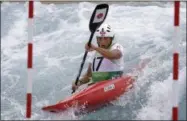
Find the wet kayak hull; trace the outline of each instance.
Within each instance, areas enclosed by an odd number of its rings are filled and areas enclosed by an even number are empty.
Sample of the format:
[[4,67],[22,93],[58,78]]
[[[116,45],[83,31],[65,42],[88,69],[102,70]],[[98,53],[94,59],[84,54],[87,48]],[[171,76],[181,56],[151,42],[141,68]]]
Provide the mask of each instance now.
[[89,86],[89,87],[79,92],[72,95],[73,96],[68,97],[64,100],[60,101],[56,104],[43,107],[42,110],[52,112],[57,112],[64,111],[71,107],[77,108],[83,110],[81,109],[90,110],[94,110],[94,109],[104,105],[111,101],[115,100],[120,96],[125,93],[129,89],[133,87],[133,83],[135,80],[136,79],[130,76],[124,76],[116,79],[103,81]]

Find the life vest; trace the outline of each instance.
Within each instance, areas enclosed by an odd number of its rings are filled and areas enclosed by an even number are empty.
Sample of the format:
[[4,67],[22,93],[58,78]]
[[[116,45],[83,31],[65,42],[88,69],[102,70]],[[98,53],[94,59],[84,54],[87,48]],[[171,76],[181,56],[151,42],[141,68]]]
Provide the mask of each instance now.
[[91,57],[90,57],[89,61],[92,65],[91,67],[92,73],[92,77],[91,82],[93,83],[101,81],[108,80],[120,77],[121,75],[122,77],[124,66],[124,60],[123,55],[124,56],[123,48],[120,44],[116,43],[112,45],[110,45],[112,46],[108,49],[111,50],[117,49],[121,51],[122,55],[122,57],[120,59],[116,59],[110,60],[106,58],[105,59],[102,55],[95,51],[93,52]]

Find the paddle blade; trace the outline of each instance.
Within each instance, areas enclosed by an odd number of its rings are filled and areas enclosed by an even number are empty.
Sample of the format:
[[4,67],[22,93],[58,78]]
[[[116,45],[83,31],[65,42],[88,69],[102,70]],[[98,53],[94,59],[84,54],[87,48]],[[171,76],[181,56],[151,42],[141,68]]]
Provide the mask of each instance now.
[[104,21],[108,13],[109,6],[107,5],[109,4],[99,4],[99,6],[98,4],[92,14],[89,25],[89,28],[91,32],[95,32],[96,29],[100,27],[100,26]]

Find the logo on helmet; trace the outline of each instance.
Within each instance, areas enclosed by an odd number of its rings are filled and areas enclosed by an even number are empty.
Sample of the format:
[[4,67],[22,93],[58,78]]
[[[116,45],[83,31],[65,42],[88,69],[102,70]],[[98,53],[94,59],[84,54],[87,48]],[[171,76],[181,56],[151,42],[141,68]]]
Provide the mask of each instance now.
[[100,31],[101,36],[105,36],[106,32],[105,33],[104,28],[102,28],[101,33]]
[[101,36],[105,36],[106,32],[100,32]]

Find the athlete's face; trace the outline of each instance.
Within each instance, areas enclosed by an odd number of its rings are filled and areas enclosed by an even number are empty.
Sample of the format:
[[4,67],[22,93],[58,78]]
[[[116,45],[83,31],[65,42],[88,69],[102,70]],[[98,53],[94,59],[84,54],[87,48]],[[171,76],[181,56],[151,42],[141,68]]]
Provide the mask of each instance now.
[[97,37],[97,42],[99,46],[99,47],[107,49],[110,45],[112,41],[112,38],[110,37]]

